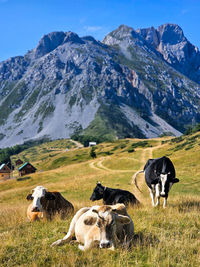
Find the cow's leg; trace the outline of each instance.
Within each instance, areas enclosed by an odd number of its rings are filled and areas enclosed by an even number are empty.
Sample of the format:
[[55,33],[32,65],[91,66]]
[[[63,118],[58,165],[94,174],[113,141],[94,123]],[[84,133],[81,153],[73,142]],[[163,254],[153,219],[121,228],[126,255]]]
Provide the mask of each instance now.
[[156,196],[157,200],[155,206],[161,205],[160,204],[160,185],[158,184],[155,185]]
[[164,198],[163,208],[166,208],[167,202],[167,197]]
[[155,200],[154,202],[155,194],[155,189],[153,187],[155,186],[152,186],[152,190],[151,188],[149,188],[150,192],[150,194],[152,201],[152,206],[155,206]]
[[75,232],[75,225],[80,216],[84,213],[90,209],[87,207],[85,208],[83,208],[78,211],[73,218],[70,224],[70,226],[68,232],[64,238],[62,239],[60,239],[56,241],[51,244],[51,247],[56,246],[62,245],[70,240]]
[[83,251],[88,250],[93,247],[93,240],[89,239],[87,240],[86,240],[84,245],[81,245],[79,244],[78,248]]

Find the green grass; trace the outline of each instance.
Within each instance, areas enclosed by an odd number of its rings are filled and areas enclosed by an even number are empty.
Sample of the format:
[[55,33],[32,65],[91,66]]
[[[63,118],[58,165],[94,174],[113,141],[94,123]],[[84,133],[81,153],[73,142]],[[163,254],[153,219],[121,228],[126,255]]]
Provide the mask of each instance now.
[[[95,151],[97,155],[96,160],[89,157],[90,148],[83,148],[66,152],[60,151],[64,146],[58,144],[64,140],[55,141],[54,146],[58,146],[58,150],[53,152],[57,155],[43,160],[44,155],[48,154],[53,145],[49,143],[38,146],[23,152],[26,157],[33,160],[33,165],[46,166],[47,171],[35,173],[27,176],[27,179],[19,180],[14,179],[1,183],[0,190],[0,236],[1,240],[0,247],[0,266],[135,266],[155,266],[159,267],[166,266],[199,266],[200,244],[200,215],[199,210],[200,206],[199,185],[200,139],[198,134],[185,137],[178,143],[168,138],[145,140],[138,147],[139,140],[126,139],[97,145]],[[74,205],[76,210],[84,206],[101,204],[101,201],[91,202],[89,198],[97,181],[101,181],[103,185],[115,188],[121,188],[136,193],[138,198],[144,204],[136,208],[129,208],[128,212],[134,221],[135,229],[134,244],[130,251],[117,249],[113,252],[108,250],[93,249],[87,252],[83,252],[78,249],[77,244],[67,244],[61,247],[50,248],[50,244],[63,236],[68,229],[72,216],[62,222],[58,216],[52,222],[44,221],[32,223],[27,222],[26,215],[26,210],[29,203],[26,199],[27,194],[37,185],[42,185],[51,190],[57,190]],[[144,166],[145,161],[151,156],[156,157],[168,155],[173,162],[180,182],[174,185],[170,192],[167,208],[152,208],[147,187],[143,182],[143,176],[138,180],[143,193],[139,193],[131,183],[132,175]],[[179,150],[175,149],[177,145],[194,140],[192,149],[186,150],[184,146]],[[135,152],[130,153],[126,150],[135,145]],[[111,155],[105,155],[108,151],[112,151]],[[55,167],[52,163],[57,160]]]

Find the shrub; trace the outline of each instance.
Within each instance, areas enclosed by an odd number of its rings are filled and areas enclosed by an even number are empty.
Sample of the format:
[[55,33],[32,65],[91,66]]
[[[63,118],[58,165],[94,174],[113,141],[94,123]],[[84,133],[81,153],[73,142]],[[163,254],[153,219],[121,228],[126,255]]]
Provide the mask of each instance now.
[[91,146],[90,155],[92,158],[96,158],[96,156],[95,147],[93,146],[92,148]]

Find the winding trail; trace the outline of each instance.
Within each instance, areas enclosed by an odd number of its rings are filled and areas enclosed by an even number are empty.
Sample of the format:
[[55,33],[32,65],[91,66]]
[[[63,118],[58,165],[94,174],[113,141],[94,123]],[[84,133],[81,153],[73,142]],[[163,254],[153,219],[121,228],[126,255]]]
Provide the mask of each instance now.
[[[118,172],[119,174],[119,172],[122,173],[133,172],[133,170],[128,170],[112,169],[108,168],[103,165],[103,161],[112,158],[110,157],[103,157],[94,161],[90,162],[89,166],[91,167],[89,168],[93,168],[93,169],[107,172],[114,173]],[[127,157],[126,157],[126,159],[132,159]]]

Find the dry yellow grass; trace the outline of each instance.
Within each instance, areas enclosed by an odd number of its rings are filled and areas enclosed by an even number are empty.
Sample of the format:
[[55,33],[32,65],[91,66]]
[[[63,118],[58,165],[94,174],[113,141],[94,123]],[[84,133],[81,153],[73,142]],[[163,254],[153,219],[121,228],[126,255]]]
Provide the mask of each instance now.
[[[12,180],[0,184],[0,266],[129,266],[199,266],[200,258],[200,206],[199,183],[200,179],[199,166],[200,154],[199,137],[192,148],[188,150],[183,149],[174,151],[178,143],[167,143],[161,146],[160,139],[151,141],[152,147],[138,148],[132,153],[128,153],[128,148],[134,141],[129,139],[126,147],[120,148],[120,142],[112,144],[101,144],[97,150],[98,159],[83,160],[84,162],[68,165],[49,171],[40,172],[30,175],[30,179],[20,181]],[[59,238],[63,237],[69,226],[71,217],[64,221],[57,218],[50,222],[46,221],[31,223],[27,222],[26,209],[29,204],[26,200],[26,195],[37,185],[42,185],[51,190],[58,190],[74,205],[76,210],[84,206],[102,203],[98,201],[92,203],[88,200],[97,181],[101,181],[106,186],[125,189],[135,193],[143,203],[140,207],[128,209],[135,225],[134,247],[129,251],[117,250],[113,252],[106,250],[94,249],[84,253],[78,249],[76,244],[67,244],[62,247],[50,248],[50,244]],[[155,157],[168,154],[175,165],[180,183],[173,186],[169,196],[168,206],[165,210],[161,208],[152,208],[148,191],[142,173],[138,179],[139,185],[143,192],[141,196],[131,183],[132,175],[139,169],[143,167],[145,161],[150,157]],[[107,156],[102,153],[113,150],[114,154]],[[85,153],[86,149],[81,149],[78,154]],[[73,157],[77,154],[73,150]]]

